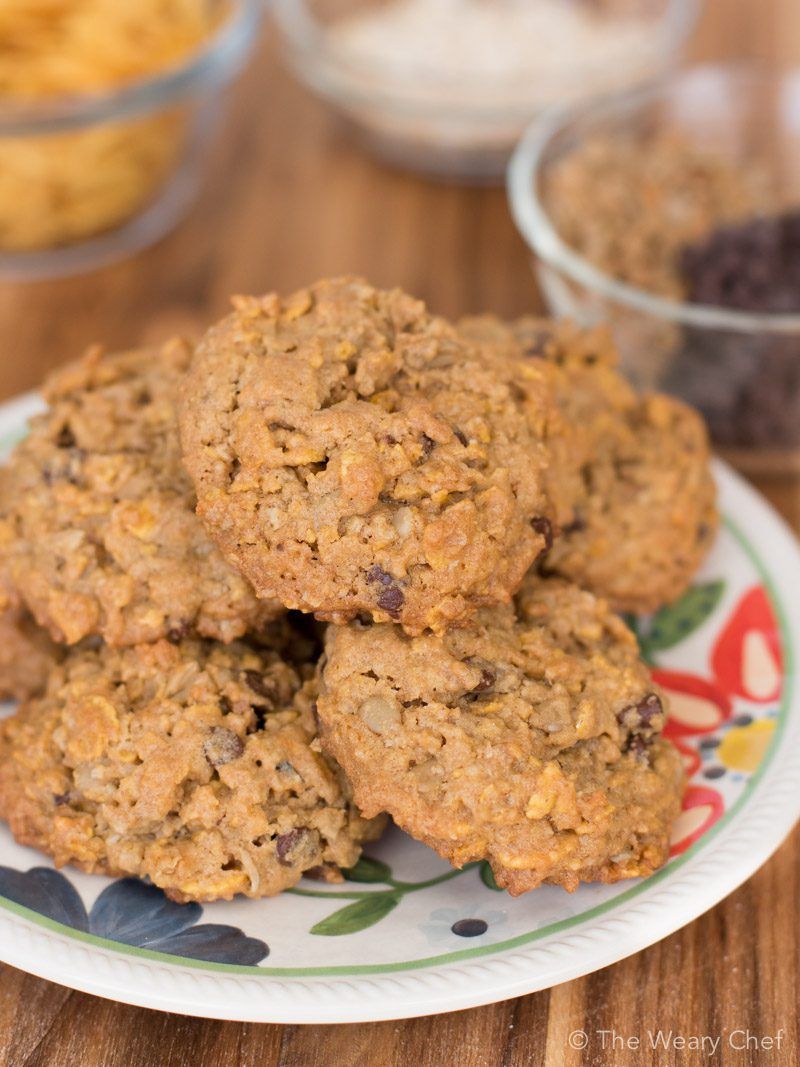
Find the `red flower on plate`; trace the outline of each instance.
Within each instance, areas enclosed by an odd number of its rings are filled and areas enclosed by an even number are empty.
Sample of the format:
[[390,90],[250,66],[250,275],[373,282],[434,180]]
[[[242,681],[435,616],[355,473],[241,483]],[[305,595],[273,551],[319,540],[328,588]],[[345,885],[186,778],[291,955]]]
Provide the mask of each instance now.
[[699,769],[702,761],[699,752],[684,741],[678,738],[673,738],[673,743],[680,754],[687,779],[691,779]]
[[724,802],[721,796],[716,790],[703,786],[689,786],[684,797],[683,810],[673,826],[671,856],[679,855],[685,851],[717,822],[724,812]]
[[669,699],[668,716],[664,734],[672,739],[711,733],[732,715],[731,701],[719,687],[699,676],[658,668],[652,671],[654,680],[666,691]]
[[715,678],[726,694],[740,697],[755,702],[772,702],[779,698],[782,686],[783,662],[779,629],[771,603],[763,587],[758,586],[751,589],[741,598],[734,612],[712,650],[711,663]]

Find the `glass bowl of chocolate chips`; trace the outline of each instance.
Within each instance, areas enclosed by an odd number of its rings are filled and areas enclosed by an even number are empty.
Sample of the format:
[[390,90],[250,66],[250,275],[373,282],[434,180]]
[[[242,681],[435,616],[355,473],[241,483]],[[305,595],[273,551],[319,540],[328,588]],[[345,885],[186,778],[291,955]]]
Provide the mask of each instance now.
[[509,166],[508,185],[513,216],[535,255],[534,269],[551,313],[585,322],[607,321],[613,329],[626,371],[640,388],[671,391],[701,409],[718,450],[748,472],[800,470],[800,68],[777,71],[751,62],[688,68],[648,88],[603,99],[582,108],[552,112],[528,128]]

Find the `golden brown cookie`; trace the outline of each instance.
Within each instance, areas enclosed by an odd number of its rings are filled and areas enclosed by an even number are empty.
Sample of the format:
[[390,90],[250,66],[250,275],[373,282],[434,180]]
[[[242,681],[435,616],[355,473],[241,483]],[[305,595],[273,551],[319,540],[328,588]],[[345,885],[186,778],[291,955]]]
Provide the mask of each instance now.
[[260,626],[281,611],[279,605],[259,602],[250,586],[223,558],[207,536],[194,511],[194,491],[181,463],[174,405],[175,389],[190,360],[190,348],[177,341],[105,357],[98,349],[54,374],[44,387],[49,410],[32,420],[29,436],[14,450],[3,481],[0,508],[0,563],[13,598],[19,598],[55,640],[72,644],[91,634],[118,646],[195,633],[228,641]]
[[558,573],[608,599],[617,610],[646,612],[677,599],[685,590],[713,542],[718,523],[707,433],[700,415],[680,401],[659,393],[639,397],[617,369],[617,354],[606,328],[583,330],[570,323],[528,318],[505,324],[489,315],[461,322],[460,329],[488,346],[500,347],[504,358],[518,346],[530,357],[549,366],[553,392],[569,433],[555,470],[565,500],[560,508],[564,527],[541,564],[546,571]]
[[460,338],[455,329],[400,290],[380,291],[357,278],[323,281],[290,297],[238,298],[234,313],[213,328],[198,347],[183,393],[179,417],[185,460],[198,492],[198,510],[215,540],[261,595],[341,623],[360,613],[400,623],[407,631],[440,630],[465,619],[481,604],[507,601],[550,538],[553,509],[544,485],[549,456],[546,442],[554,412],[544,374],[536,363],[516,358],[485,360],[479,347]]
[[312,702],[315,690],[311,667],[294,664],[276,651],[239,642],[228,645],[186,638],[176,644],[165,641],[122,649],[70,650],[63,664],[53,670],[46,692],[0,723],[0,812],[19,841],[50,853],[58,866],[69,863],[90,872],[147,877],[176,901],[228,899],[238,892],[253,897],[269,896],[295,884],[307,869],[351,866],[359,856],[361,841],[378,836],[382,823],[364,821],[352,804],[341,772],[319,752]]
[[650,873],[667,860],[670,827],[680,808],[683,772],[677,751],[659,736],[664,724],[663,700],[640,657],[634,636],[603,602],[560,579],[542,579],[534,575],[526,579],[515,610],[507,606],[482,610],[471,627],[411,638],[391,625],[329,627],[318,702],[323,747],[340,763],[352,784],[354,798],[366,815],[386,810],[400,826],[458,866],[472,860],[487,859],[499,885],[516,895],[548,881],[572,890],[582,881],[611,881]]

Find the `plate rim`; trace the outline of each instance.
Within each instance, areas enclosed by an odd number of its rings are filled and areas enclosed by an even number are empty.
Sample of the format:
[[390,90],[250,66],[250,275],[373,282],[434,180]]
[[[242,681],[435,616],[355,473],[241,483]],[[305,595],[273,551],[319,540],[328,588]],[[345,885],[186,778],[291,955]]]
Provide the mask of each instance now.
[[[800,703],[794,687],[797,632],[790,624],[771,571],[731,518],[724,519],[766,580],[785,638],[787,686],[778,727],[765,759],[729,812],[728,820],[677,860],[684,872],[676,878],[676,863],[595,908],[554,925],[560,929],[519,935],[508,944],[461,950],[452,961],[438,957],[397,966],[376,964],[369,972],[313,974],[297,975],[262,967],[242,967],[189,960],[113,942],[71,929],[4,898],[0,898],[0,960],[67,987],[126,1003],[176,1013],[228,1020],[293,1024],[378,1021],[462,1010],[547,988],[605,967],[645,948],[694,920],[740,886],[777,850],[800,816],[800,800],[791,777],[800,773],[800,746],[786,746],[787,735],[800,734]],[[769,531],[769,539],[781,539],[800,572],[800,547],[792,531],[763,496],[720,460],[713,461],[718,483],[730,489]],[[42,406],[35,392],[0,405],[0,414],[9,421]],[[546,954],[548,966],[533,975],[525,965]],[[743,843],[736,825],[746,811],[749,828]],[[591,963],[585,964],[585,952],[591,947]],[[631,933],[632,918],[641,920]]]

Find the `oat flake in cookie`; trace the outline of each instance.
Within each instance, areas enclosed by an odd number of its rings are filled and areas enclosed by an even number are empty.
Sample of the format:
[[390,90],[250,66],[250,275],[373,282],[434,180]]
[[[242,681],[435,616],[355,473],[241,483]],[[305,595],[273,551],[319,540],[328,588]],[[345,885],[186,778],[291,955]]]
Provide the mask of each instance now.
[[443,320],[429,315],[423,304],[399,290],[381,291],[356,278],[323,281],[290,297],[238,298],[233,313],[210,331],[197,350],[183,393],[179,417],[185,461],[197,488],[198,510],[218,544],[260,594],[338,623],[362,613],[401,624],[407,631],[439,630],[464,619],[481,604],[507,601],[551,537],[550,503],[543,484],[549,456],[545,441],[553,411],[542,371],[529,360],[486,361]]
[[295,884],[306,870],[317,868],[329,876],[357,861],[362,841],[376,836],[383,824],[363,820],[350,802],[339,770],[319,752],[312,703],[315,688],[310,669],[288,664],[277,652],[239,642],[229,645],[187,639],[176,644],[166,641],[123,649],[72,650],[52,674],[45,695],[22,706],[14,716],[0,723],[0,812],[19,841],[51,854],[58,866],[69,863],[90,872],[147,877],[177,901],[227,899],[238,893],[254,897],[269,896]]
[[29,436],[14,450],[3,480],[0,507],[0,566],[13,598],[19,598],[55,640],[71,644],[95,634],[118,646],[195,633],[227,641],[261,625],[281,610],[279,606],[258,601],[251,587],[225,560],[209,539],[194,511],[194,490],[181,462],[174,404],[176,386],[190,360],[190,347],[178,342],[106,356],[97,350],[54,374],[44,388],[49,410],[32,420]]
[[718,522],[707,432],[699,414],[683,403],[663,394],[638,395],[617,369],[618,357],[610,335],[606,328],[581,329],[570,323],[528,318],[507,324],[489,315],[462,321],[459,329],[488,348],[499,348],[505,357],[519,349],[549,369],[554,396],[569,433],[555,466],[562,498],[562,514],[572,513],[541,565],[608,599],[616,610],[648,612],[678,598],[685,590],[713,542]]
[[386,810],[403,828],[458,866],[477,859],[488,859],[499,885],[518,895],[547,881],[572,890],[582,881],[613,881],[651,873],[667,859],[671,824],[679,812],[684,773],[677,751],[659,736],[664,724],[664,707],[630,632],[603,602],[559,579],[526,578],[516,609],[506,606],[482,610],[471,628],[453,629],[443,636],[409,637],[392,625],[330,627],[318,703],[323,745],[341,764],[365,815]]

